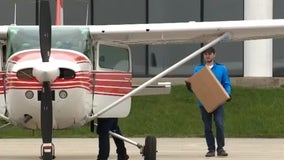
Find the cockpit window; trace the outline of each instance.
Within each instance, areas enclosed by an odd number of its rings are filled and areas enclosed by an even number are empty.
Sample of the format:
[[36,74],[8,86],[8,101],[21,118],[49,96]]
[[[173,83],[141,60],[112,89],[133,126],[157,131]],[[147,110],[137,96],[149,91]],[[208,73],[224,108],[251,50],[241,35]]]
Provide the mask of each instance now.
[[[91,53],[91,38],[90,33],[88,28],[76,27],[59,27],[53,26],[52,29],[52,48],[64,49],[68,49],[76,51],[83,53],[87,56],[90,57]],[[8,33],[8,37],[7,52],[8,57],[17,52],[29,49],[39,49],[40,47],[39,36],[39,29],[37,26],[23,27],[18,26],[14,27],[9,27]]]
[[101,44],[99,47],[99,67],[102,68],[115,70],[120,71],[124,71],[129,72],[130,70],[130,56],[128,48],[114,46]]

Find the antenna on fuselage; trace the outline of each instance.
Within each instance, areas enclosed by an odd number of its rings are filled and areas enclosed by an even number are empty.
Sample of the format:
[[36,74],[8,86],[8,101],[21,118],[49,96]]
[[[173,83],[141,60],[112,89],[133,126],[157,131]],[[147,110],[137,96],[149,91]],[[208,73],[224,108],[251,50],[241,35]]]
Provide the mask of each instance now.
[[16,25],[17,15],[17,4],[15,2],[14,7],[14,20],[13,25]]
[[88,19],[89,15],[89,4],[87,4],[86,8],[87,6],[86,13],[86,25],[88,25],[88,21],[89,17]]

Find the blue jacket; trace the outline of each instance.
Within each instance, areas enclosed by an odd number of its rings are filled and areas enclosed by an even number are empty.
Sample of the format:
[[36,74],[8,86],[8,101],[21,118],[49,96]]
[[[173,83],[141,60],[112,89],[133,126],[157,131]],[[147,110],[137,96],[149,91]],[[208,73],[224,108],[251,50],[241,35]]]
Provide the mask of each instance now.
[[[211,70],[215,76],[224,88],[229,95],[231,95],[231,84],[227,69],[225,65],[217,63],[214,62],[214,64],[212,68],[211,69]],[[201,70],[205,65],[206,64],[201,64],[197,66],[194,69],[193,74],[194,74]],[[201,102],[199,100],[198,102],[198,106],[202,106]]]

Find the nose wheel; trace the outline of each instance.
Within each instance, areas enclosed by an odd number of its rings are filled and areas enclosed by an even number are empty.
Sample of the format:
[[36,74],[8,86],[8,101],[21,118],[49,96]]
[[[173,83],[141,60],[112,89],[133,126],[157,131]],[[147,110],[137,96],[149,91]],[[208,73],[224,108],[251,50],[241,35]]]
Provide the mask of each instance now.
[[51,160],[55,159],[55,149],[54,144],[50,143],[44,143],[43,145],[42,143],[41,150],[41,155],[40,159],[43,160]]

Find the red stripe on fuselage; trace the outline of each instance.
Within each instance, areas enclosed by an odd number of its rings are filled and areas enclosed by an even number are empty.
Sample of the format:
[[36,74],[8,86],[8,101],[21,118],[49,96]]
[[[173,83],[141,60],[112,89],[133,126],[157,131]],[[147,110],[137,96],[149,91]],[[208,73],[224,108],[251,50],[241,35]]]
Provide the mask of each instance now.
[[[92,84],[92,71],[81,71],[74,73],[77,75],[73,78],[67,79],[57,78],[53,83],[52,81],[51,88],[54,89],[63,89],[78,88],[82,88],[87,90],[91,93],[93,89]],[[16,72],[14,72],[8,71],[7,76],[6,82],[7,86],[7,89],[14,89],[29,90],[27,89],[36,90],[41,90],[42,86],[35,77],[33,77],[26,79],[18,79]],[[91,65],[91,64],[88,58],[82,54],[72,51],[60,49],[52,49],[51,51],[51,55],[50,57],[54,60],[62,60],[70,62],[75,64],[79,64],[83,63]],[[30,61],[38,59],[41,59],[40,49],[33,49],[31,50],[23,51],[12,55],[8,62],[9,63],[13,63],[14,65],[15,66],[21,63]]]
[[[51,85],[51,89],[60,89],[81,88],[85,89],[96,94],[107,95],[121,96],[126,94],[132,90],[132,86],[131,83],[132,77],[131,73],[121,72],[103,72],[83,71],[74,73],[76,74],[75,78],[69,79],[63,79],[57,78]],[[15,72],[9,72],[7,76],[7,89],[23,89],[27,90],[30,89],[41,90],[42,88],[41,84],[37,81],[34,77],[28,80],[18,79]],[[72,51],[57,49],[51,49],[51,58],[61,60],[69,61],[75,63],[84,63],[91,64],[89,60],[86,56],[81,55],[78,53]],[[24,51],[14,55],[10,58],[8,63],[14,63],[16,66],[18,63],[25,62],[37,59],[41,59],[40,53],[39,49],[30,50]],[[93,77],[95,81],[94,84],[95,86],[93,88]]]
[[122,96],[128,93],[132,90],[132,85],[131,81],[132,77],[131,73],[119,72],[96,72],[95,75],[95,82],[94,93],[96,94],[109,95],[118,96]]
[[[90,92],[92,92],[92,76],[91,72],[76,72],[76,77],[71,79],[67,79],[57,78],[53,83],[52,81],[51,88],[54,89],[63,89],[80,88],[88,90]],[[6,86],[7,84],[7,90],[11,89],[15,89],[28,90],[28,89],[33,90],[40,90],[42,89],[42,85],[34,78],[23,80],[24,79],[19,79],[16,77],[16,73],[8,73],[7,76],[7,81]],[[77,74],[77,73],[78,73],[78,77]]]
[[5,73],[1,71],[0,72],[0,94],[4,94],[4,79]]
[[[95,86],[93,89],[93,81],[91,72],[77,72],[75,78],[71,79],[64,79],[58,78],[51,84],[51,88],[55,90],[66,89],[81,88],[89,91],[89,92],[93,91],[95,94],[106,95],[118,96],[122,96],[128,93],[132,90],[131,79],[131,73],[125,73],[109,72],[101,73],[99,72],[95,73]],[[27,80],[21,80],[16,77],[16,73],[9,73],[7,76],[7,90],[11,89],[28,90],[41,90],[42,86],[35,78]]]

